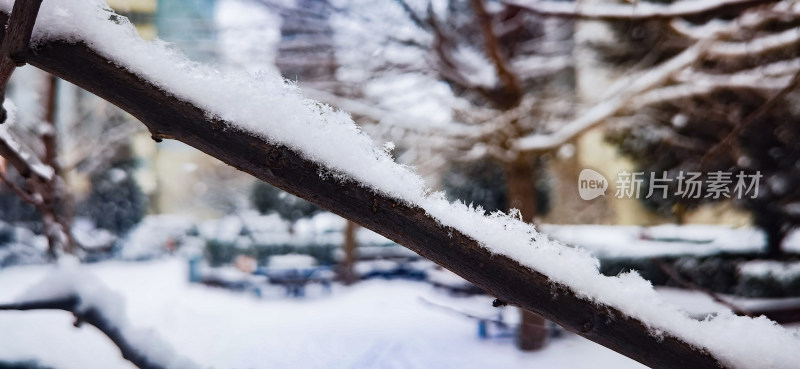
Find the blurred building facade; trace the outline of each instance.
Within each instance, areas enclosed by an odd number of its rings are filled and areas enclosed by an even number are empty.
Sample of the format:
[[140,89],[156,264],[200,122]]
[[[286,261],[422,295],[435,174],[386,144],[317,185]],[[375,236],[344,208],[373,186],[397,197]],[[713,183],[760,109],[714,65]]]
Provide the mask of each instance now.
[[[251,177],[232,168],[182,143],[171,140],[155,143],[146,129],[131,137],[131,146],[137,161],[136,179],[149,201],[149,213],[156,214],[164,213],[181,214],[199,219],[214,218],[246,205],[248,191],[252,181]],[[192,60],[212,64],[216,63],[218,54],[217,31],[215,20],[217,0],[112,0],[108,3],[115,11],[129,18],[144,39],[162,39]]]

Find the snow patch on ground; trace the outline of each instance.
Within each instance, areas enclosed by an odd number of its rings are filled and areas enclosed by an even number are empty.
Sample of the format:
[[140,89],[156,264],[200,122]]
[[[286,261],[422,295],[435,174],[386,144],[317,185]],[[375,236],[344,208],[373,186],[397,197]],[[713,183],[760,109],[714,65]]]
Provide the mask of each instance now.
[[[83,266],[123,299],[131,327],[155,327],[161,336],[180,353],[205,366],[216,368],[407,368],[456,368],[460,369],[513,368],[640,369],[644,366],[582,338],[572,335],[551,341],[547,349],[536,353],[520,353],[510,340],[482,340],[477,337],[477,323],[474,319],[420,302],[420,297],[448,305],[457,300],[459,309],[474,312],[491,312],[491,298],[452,299],[436,293],[429,285],[417,282],[376,280],[359,283],[349,289],[336,285],[332,293],[303,299],[266,298],[259,300],[246,295],[187,283],[187,263],[179,258],[136,263],[108,262]],[[125,368],[133,367],[120,357],[117,349],[92,327],[74,328],[69,313],[45,311],[0,313],[0,360],[12,361],[38,359],[40,363],[62,369]],[[21,266],[0,270],[0,302],[12,301],[52,269],[47,266]]]

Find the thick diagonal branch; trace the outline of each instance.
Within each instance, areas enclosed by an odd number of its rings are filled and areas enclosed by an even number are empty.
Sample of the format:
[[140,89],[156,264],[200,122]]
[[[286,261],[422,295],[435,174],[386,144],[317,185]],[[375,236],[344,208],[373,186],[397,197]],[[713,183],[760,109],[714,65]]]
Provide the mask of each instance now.
[[[15,68],[24,65],[34,25],[42,0],[16,0],[13,7],[11,15],[6,25],[6,36],[0,44],[0,101],[2,101],[5,95],[5,88]],[[7,114],[4,108],[0,107],[0,123],[5,122]]]

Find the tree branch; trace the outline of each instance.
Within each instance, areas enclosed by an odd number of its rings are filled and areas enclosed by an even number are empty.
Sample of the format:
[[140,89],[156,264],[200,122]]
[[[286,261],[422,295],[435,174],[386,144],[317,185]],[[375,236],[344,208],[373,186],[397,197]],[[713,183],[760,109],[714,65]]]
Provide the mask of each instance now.
[[498,106],[509,108],[514,106],[519,103],[523,94],[518,76],[512,71],[500,46],[494,27],[492,18],[486,9],[483,0],[472,0],[471,5],[475,13],[480,27],[487,53],[495,68],[498,79],[502,82],[503,86],[504,94],[495,99]]
[[108,337],[120,350],[123,357],[141,369],[166,369],[166,367],[154,362],[140,351],[133,343],[129,342],[118,327],[99,309],[92,307],[84,309],[80,308],[81,300],[77,295],[49,300],[43,300],[6,304],[0,304],[0,311],[60,310],[70,312],[76,317],[76,326],[85,322],[95,327]]
[[[9,37],[5,37],[0,45],[0,101],[4,100],[5,92],[5,88],[15,68],[24,65],[34,25],[42,0],[16,0],[13,7],[11,15],[6,24],[6,33]],[[7,114],[4,108],[0,107],[0,123],[6,122]]]
[[557,17],[610,20],[631,20],[664,19],[683,17],[707,15],[736,8],[744,8],[768,3],[779,2],[775,0],[682,0],[667,4],[663,4],[640,1],[630,4],[590,3],[582,3],[578,1],[522,0],[501,0],[506,4],[519,7],[539,15]]
[[697,61],[706,49],[711,40],[700,40],[679,54],[657,66],[644,72],[617,81],[610,89],[612,95],[602,100],[580,114],[578,118],[564,124],[555,132],[548,134],[536,134],[523,137],[517,140],[516,148],[521,151],[541,151],[552,150],[574,138],[625,108],[632,98],[665,82],[674,74]]

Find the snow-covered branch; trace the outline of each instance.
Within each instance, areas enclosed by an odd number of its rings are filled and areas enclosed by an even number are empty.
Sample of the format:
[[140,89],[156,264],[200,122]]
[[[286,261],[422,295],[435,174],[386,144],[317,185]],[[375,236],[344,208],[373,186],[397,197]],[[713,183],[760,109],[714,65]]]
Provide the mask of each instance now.
[[547,75],[551,75],[562,70],[572,67],[574,64],[571,55],[547,56],[534,55],[523,58],[513,60],[512,64],[514,71],[523,78],[535,78]]
[[128,322],[125,315],[123,302],[118,294],[110,290],[92,275],[75,270],[66,270],[62,269],[55,271],[30,290],[16,302],[0,304],[0,311],[62,310],[72,313],[76,319],[76,327],[85,322],[95,327],[109,338],[120,350],[123,357],[138,367],[144,369],[186,369],[199,368],[199,366],[185,358],[175,354],[170,344],[163,340],[153,331],[133,328]]
[[[24,178],[34,178],[39,181],[43,182],[47,182],[51,181],[54,175],[54,170],[50,167],[42,163],[39,159],[22,141],[18,139],[14,133],[9,130],[9,126],[14,123],[0,124],[0,156],[4,157]],[[5,107],[11,113],[8,115],[13,117],[15,108],[11,105],[10,101],[6,100]]]
[[696,24],[681,18],[675,18],[670,21],[670,27],[676,32],[681,35],[691,39],[698,40],[704,39],[711,35],[716,35],[721,38],[730,37],[739,35],[744,31],[753,30],[760,27],[769,22],[785,20],[788,18],[796,18],[799,14],[794,3],[782,1],[770,5],[754,7],[749,8],[741,12],[737,17],[732,20],[724,20],[719,18],[715,18],[701,24]]
[[[703,57],[740,57],[759,54],[795,44],[800,40],[800,29],[794,28],[744,41],[730,42],[719,40],[741,31],[741,27],[751,27],[764,23],[778,6],[745,12],[735,19],[728,21],[713,20],[699,26],[689,25],[686,21],[676,20],[671,23],[672,27],[685,35],[696,36],[695,44],[671,59],[653,68],[632,76],[620,79],[610,90],[606,97],[573,120],[560,125],[555,132],[547,134],[535,134],[519,139],[516,146],[521,151],[541,151],[555,148],[626,108],[634,109],[658,102],[705,94],[720,89],[745,89],[778,90],[789,84],[792,79],[791,74],[798,70],[797,60],[782,61],[734,73],[718,75],[693,71],[687,68]],[[674,80],[681,84],[664,86],[667,81]],[[713,2],[691,1],[692,3],[709,5]],[[675,3],[667,7],[678,5],[685,10],[685,4]],[[640,3],[637,8],[644,5]]]
[[577,1],[525,0],[503,0],[505,4],[521,7],[527,10],[541,15],[552,16],[612,20],[670,18],[684,17],[702,15],[735,7],[742,7],[774,2],[776,0],[682,0],[666,4],[641,1],[630,4],[618,4],[597,2],[585,3]]
[[[431,194],[421,178],[410,169],[397,164],[354,125],[348,116],[327,106],[302,98],[297,90],[277,78],[226,74],[190,63],[162,45],[143,42],[130,25],[108,22],[108,14],[97,1],[63,0],[44,14],[36,51],[29,63],[70,81],[110,101],[137,117],[158,137],[178,139],[256,177],[365,226],[443,266],[507,302],[539,314],[594,341],[654,368],[730,368],[789,367],[800,360],[799,337],[764,318],[750,318],[721,314],[710,320],[696,321],[663,300],[647,281],[632,272],[609,278],[599,273],[597,260],[584,251],[551,241],[531,226],[509,215],[489,215],[459,203],[448,203],[441,194]],[[660,72],[640,77],[639,90],[652,86],[694,60],[704,47],[701,42],[659,68]],[[758,337],[758,340],[741,340],[741,336]]]
[[632,98],[665,82],[673,75],[696,61],[707,47],[709,41],[702,41],[695,44],[669,60],[651,69],[621,79],[612,86],[608,97],[603,99],[587,110],[579,114],[578,118],[560,125],[555,132],[547,134],[534,134],[518,139],[515,146],[519,151],[544,151],[556,148],[615,114],[626,106]]

